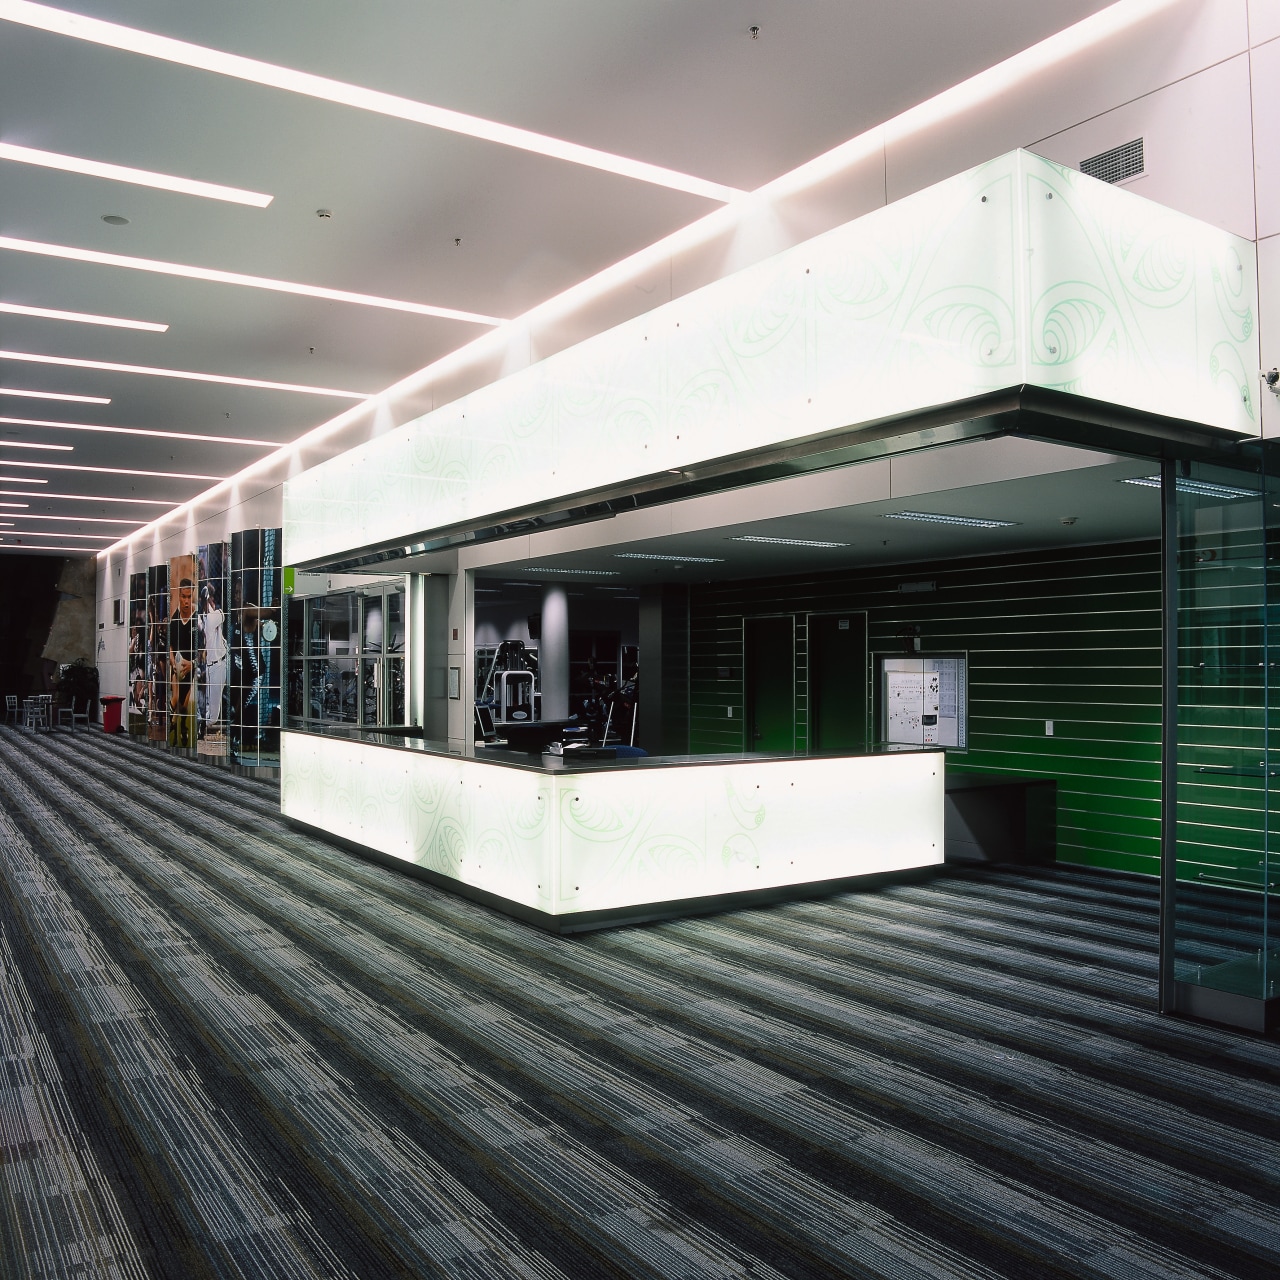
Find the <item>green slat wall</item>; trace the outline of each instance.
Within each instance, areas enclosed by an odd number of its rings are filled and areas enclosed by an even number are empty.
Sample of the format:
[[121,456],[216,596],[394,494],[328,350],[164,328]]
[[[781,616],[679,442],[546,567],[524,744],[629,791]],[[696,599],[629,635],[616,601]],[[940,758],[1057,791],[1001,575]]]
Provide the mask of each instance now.
[[[808,729],[807,616],[808,612],[866,611],[872,651],[901,653],[900,628],[920,626],[924,651],[967,650],[969,657],[970,750],[950,757],[951,768],[1052,778],[1058,782],[1060,860],[1157,874],[1159,858],[1160,662],[1160,597],[1158,543],[1146,542],[783,579],[699,585],[690,599],[690,746],[694,753],[743,750],[743,617],[792,612],[796,617],[797,747],[806,750]],[[903,594],[897,585],[924,578],[937,582],[936,594]],[[1055,721],[1054,737],[1044,735],[1044,720]]]

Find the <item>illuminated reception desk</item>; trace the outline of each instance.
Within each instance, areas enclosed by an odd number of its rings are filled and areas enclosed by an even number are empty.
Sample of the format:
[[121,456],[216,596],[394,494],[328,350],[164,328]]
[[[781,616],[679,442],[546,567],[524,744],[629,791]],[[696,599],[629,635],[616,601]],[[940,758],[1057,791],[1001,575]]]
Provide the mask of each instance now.
[[943,862],[943,753],[926,749],[837,757],[697,756],[564,764],[559,759],[477,750],[469,755],[450,754],[439,745],[286,732],[281,747],[281,812],[291,823],[408,865],[429,879],[550,929],[566,932],[847,887],[859,878],[936,866]]

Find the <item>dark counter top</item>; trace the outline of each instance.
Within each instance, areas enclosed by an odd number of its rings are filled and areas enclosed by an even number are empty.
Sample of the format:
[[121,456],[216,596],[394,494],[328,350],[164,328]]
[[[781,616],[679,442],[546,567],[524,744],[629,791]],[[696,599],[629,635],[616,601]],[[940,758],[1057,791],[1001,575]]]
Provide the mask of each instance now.
[[284,730],[285,736],[333,738],[352,741],[381,749],[468,759],[497,766],[547,774],[646,769],[731,763],[753,763],[869,757],[942,752],[942,747],[879,746],[862,752],[813,755],[802,753],[758,753],[750,752],[576,759],[572,748],[564,756],[524,752],[500,746],[475,743],[462,751],[452,747],[445,741],[405,736],[402,728],[389,734],[342,724],[322,727]]

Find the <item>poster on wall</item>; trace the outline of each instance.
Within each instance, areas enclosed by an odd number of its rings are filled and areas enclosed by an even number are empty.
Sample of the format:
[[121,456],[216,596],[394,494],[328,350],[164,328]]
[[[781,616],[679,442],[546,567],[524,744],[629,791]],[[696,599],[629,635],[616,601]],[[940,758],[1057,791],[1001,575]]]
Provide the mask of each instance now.
[[169,562],[170,609],[165,628],[168,715],[167,740],[170,746],[191,750],[196,747],[197,700],[198,622],[196,614],[196,556],[188,554],[171,558]]
[[166,742],[169,700],[168,673],[169,564],[153,565],[147,571],[147,601],[146,690],[145,731],[148,741]]
[[280,529],[253,529],[231,535],[230,593],[231,597],[227,627],[228,663],[227,729],[232,757],[239,763],[252,766],[278,766],[281,713],[282,638]]
[[145,731],[147,702],[147,575],[144,570],[129,575],[129,622],[127,672],[127,704],[126,727],[131,734],[142,735]]
[[228,685],[227,600],[228,596],[229,546],[220,542],[200,546],[198,550],[197,607],[198,618],[197,749],[200,755],[220,757],[227,755],[229,746],[226,709]]

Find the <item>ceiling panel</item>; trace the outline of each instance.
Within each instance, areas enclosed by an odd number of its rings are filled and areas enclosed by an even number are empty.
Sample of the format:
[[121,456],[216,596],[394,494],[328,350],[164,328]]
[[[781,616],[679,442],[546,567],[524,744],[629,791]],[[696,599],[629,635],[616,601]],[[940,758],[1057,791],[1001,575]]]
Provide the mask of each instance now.
[[[514,316],[715,208],[707,199],[498,145],[0,21],[0,141],[261,191],[275,198],[264,210],[0,160],[0,235],[283,279],[503,317]],[[468,0],[467,4],[389,0],[368,7],[339,0],[70,0],[76,11],[643,159],[749,189],[1101,7],[1105,0],[1063,0],[1053,7],[1008,0],[956,5],[955,0],[707,0],[606,6],[595,0]],[[0,301],[165,322],[170,330],[156,334],[0,314],[0,349],[375,393],[484,331],[457,321],[0,250]],[[287,442],[345,409],[349,400],[0,359],[0,392],[5,386],[111,397],[108,407],[0,397],[0,415]],[[20,427],[0,439],[0,475],[9,441],[72,443],[74,465],[229,475],[261,452],[238,446]],[[204,483],[26,469],[50,479],[49,492],[187,499]],[[86,503],[50,498],[44,509],[78,519]]]

